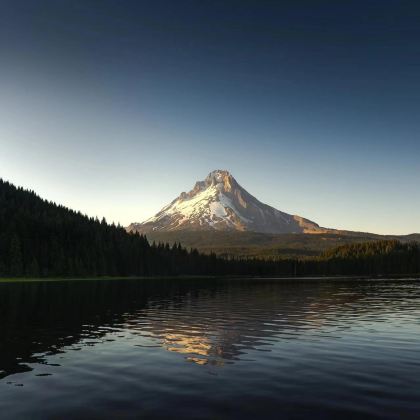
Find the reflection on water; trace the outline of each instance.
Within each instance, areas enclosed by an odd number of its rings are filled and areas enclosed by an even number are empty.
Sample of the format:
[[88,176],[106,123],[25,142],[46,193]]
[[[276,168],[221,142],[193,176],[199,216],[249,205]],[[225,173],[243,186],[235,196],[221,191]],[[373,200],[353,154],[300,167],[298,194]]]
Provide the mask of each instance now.
[[[147,415],[166,415],[176,409],[179,416],[208,418],[252,415],[258,413],[273,417],[280,412],[286,416],[306,417],[308,410],[329,417],[350,411],[354,414],[388,416],[420,414],[417,391],[420,386],[420,294],[418,281],[321,281],[227,280],[123,281],[54,282],[0,284],[0,402],[12,417],[44,416],[40,405],[48,395],[63,398],[62,402],[48,402],[48,416],[75,415],[101,416],[110,412],[118,416]],[[29,389],[31,394],[23,405],[20,400]],[[181,407],[175,403],[183,400],[185,404]],[[79,406],[70,400],[79,399]],[[293,401],[304,398],[297,405]]]

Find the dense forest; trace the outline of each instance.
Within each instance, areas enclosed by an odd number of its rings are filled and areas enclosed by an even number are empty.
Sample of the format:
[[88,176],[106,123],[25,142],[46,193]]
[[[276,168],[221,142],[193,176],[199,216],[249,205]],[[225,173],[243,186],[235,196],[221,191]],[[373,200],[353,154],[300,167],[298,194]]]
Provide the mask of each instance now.
[[187,250],[178,243],[171,245],[160,243],[150,244],[145,236],[134,233],[127,233],[123,227],[107,223],[105,219],[99,220],[42,199],[33,192],[18,188],[0,179],[0,277],[103,276],[208,275],[365,275],[416,274],[420,272],[420,248],[417,242],[403,244],[395,240],[346,245],[325,251],[321,256],[303,259],[283,258],[246,258],[218,257],[214,254],[204,255],[193,249]]
[[414,240],[420,241],[420,235],[379,235],[363,232],[342,231],[338,233],[312,234],[306,233],[296,234],[292,233],[280,234],[272,234],[248,231],[224,231],[218,230],[206,231],[185,229],[173,231],[154,231],[146,233],[149,241],[174,243],[179,242],[187,248],[197,248],[199,252],[208,253],[213,252],[221,256],[233,256],[245,258],[254,257],[269,259],[274,258],[296,258],[315,257],[332,248],[348,244],[388,240],[397,240],[403,243],[407,243]]

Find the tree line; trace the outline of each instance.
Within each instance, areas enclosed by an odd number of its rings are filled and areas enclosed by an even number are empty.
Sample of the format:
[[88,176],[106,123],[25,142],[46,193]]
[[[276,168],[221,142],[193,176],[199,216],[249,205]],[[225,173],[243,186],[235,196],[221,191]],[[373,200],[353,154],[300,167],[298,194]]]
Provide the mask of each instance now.
[[287,276],[302,275],[367,275],[416,274],[420,272],[420,251],[418,243],[403,244],[397,241],[382,241],[348,245],[329,250],[319,257],[307,259],[274,259],[219,257],[214,254],[206,255],[194,249],[187,250],[179,244],[155,243],[150,244],[145,236],[137,233],[127,233],[123,227],[93,218],[41,198],[31,191],[20,188],[0,179],[0,277],[107,276],[207,275],[243,275],[256,276],[279,275]]

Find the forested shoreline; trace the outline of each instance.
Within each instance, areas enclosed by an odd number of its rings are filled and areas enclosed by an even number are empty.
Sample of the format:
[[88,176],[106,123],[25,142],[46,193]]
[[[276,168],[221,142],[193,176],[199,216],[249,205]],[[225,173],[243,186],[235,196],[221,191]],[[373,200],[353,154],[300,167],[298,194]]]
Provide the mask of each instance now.
[[299,259],[290,258],[284,259],[240,258],[218,257],[214,254],[202,254],[194,249],[187,250],[178,243],[171,246],[164,243],[150,244],[145,236],[134,233],[127,233],[124,228],[96,218],[87,217],[81,213],[42,199],[34,193],[0,180],[0,277],[60,277],[115,276],[229,275],[264,276],[268,275],[289,276],[320,275],[385,275],[400,274],[411,275],[420,273],[420,248],[417,242],[407,243],[391,240],[346,245],[329,250],[318,257]]

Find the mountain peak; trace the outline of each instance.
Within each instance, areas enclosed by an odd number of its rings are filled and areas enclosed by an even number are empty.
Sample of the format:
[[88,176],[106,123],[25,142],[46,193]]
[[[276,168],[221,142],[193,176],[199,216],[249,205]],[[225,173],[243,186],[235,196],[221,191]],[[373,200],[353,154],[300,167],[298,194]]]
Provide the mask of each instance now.
[[294,216],[280,211],[259,201],[238,184],[229,171],[220,169],[210,172],[204,180],[196,182],[195,186],[188,193],[184,192],[154,216],[142,223],[133,223],[127,229],[145,233],[152,231],[194,230],[214,230],[247,231],[270,233],[317,233],[326,231],[314,223],[299,216]]
[[204,183],[206,187],[211,186],[216,186],[220,191],[224,191],[226,192],[232,189],[233,185],[237,185],[236,181],[229,171],[225,170],[215,170],[210,172],[206,178],[205,177]]
[[225,179],[230,177],[233,178],[229,171],[225,170],[218,169],[218,170],[211,171],[206,178],[206,180],[213,180],[217,182],[221,182]]

